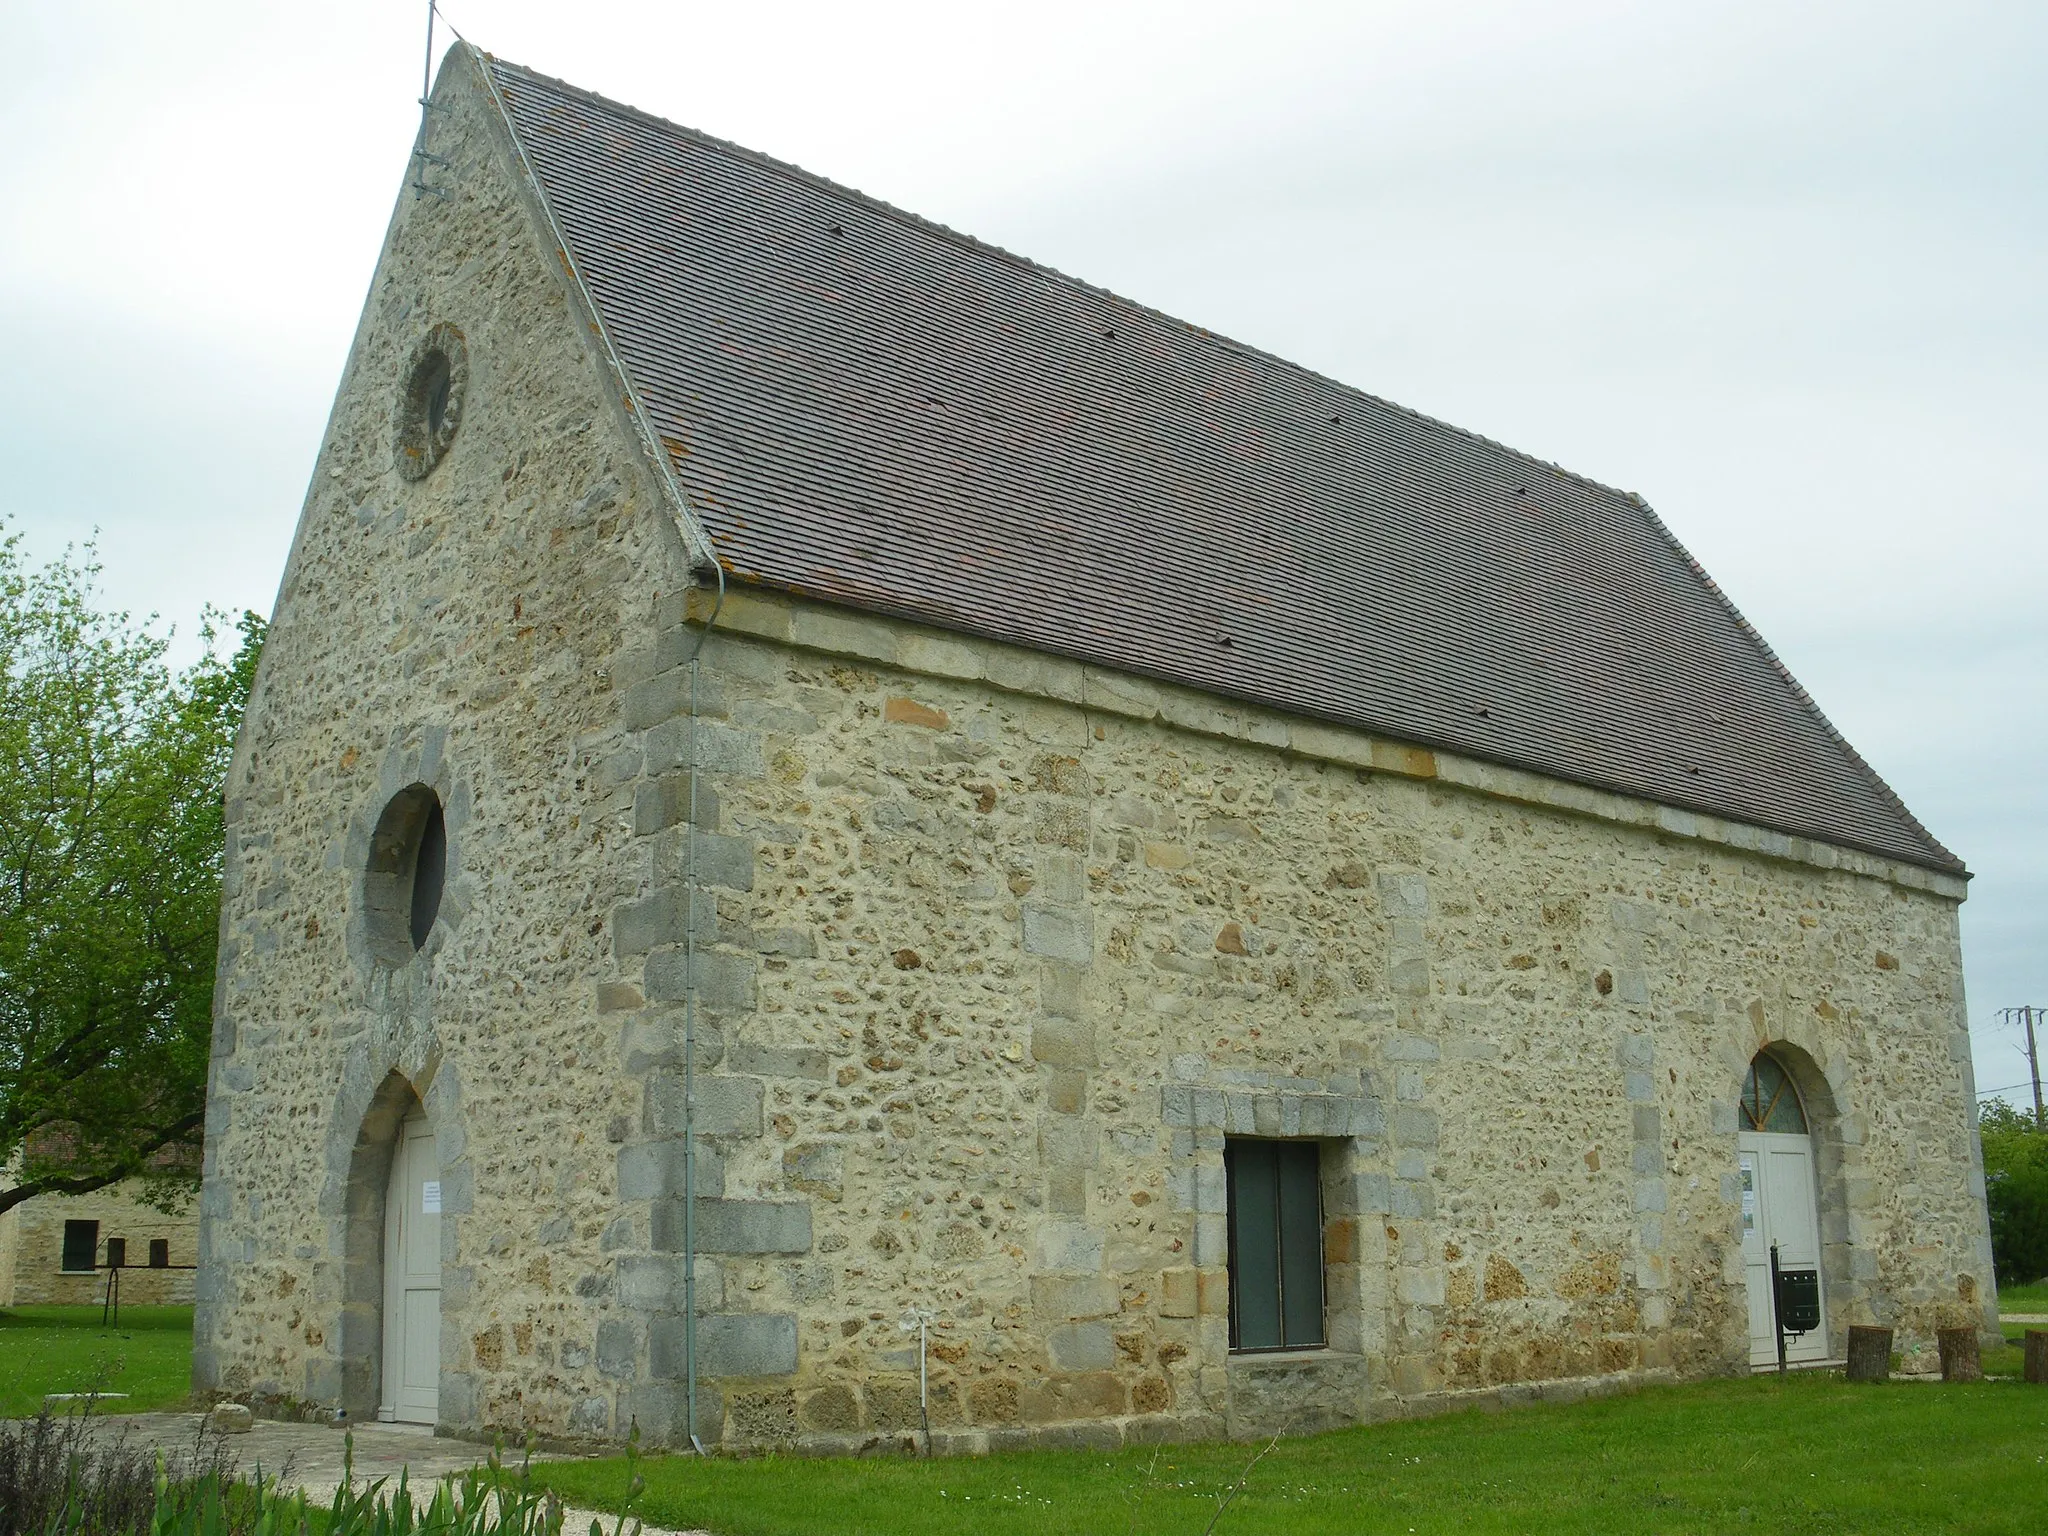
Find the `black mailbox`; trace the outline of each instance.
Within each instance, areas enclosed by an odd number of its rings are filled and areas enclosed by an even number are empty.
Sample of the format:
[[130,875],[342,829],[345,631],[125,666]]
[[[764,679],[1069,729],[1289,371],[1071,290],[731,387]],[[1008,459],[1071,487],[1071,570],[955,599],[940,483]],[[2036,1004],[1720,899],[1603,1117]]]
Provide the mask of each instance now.
[[1776,1306],[1778,1325],[1784,1332],[1798,1334],[1817,1330],[1821,1320],[1819,1275],[1817,1268],[1779,1269],[1776,1278]]

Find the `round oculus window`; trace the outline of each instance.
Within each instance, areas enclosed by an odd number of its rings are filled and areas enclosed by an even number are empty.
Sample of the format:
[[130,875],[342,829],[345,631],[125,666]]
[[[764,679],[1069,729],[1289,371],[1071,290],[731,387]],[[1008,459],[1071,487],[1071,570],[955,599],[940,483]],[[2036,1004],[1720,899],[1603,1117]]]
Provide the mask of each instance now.
[[368,942],[378,961],[394,968],[402,966],[427,945],[439,915],[447,870],[447,838],[442,802],[428,785],[416,783],[399,792],[387,805],[372,836],[370,856],[364,879],[364,904]]
[[445,322],[435,325],[415,347],[405,369],[397,411],[394,456],[398,470],[406,479],[422,479],[442,460],[460,424],[468,379],[466,344],[461,330]]

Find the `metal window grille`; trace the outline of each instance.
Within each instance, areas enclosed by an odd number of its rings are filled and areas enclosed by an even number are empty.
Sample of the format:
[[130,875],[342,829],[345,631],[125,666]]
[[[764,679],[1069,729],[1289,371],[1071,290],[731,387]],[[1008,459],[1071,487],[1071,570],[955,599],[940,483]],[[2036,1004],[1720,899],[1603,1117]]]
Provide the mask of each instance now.
[[1752,1062],[1744,1086],[1742,1101],[1744,1130],[1805,1135],[1809,1127],[1798,1092],[1782,1065],[1767,1053],[1759,1053]]

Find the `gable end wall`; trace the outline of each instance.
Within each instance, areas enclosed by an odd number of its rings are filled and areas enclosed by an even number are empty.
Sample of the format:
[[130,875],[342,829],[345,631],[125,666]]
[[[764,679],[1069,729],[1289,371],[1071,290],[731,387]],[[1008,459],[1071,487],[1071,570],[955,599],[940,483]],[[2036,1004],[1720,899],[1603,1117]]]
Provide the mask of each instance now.
[[[600,1015],[587,982],[609,949],[608,912],[644,889],[646,853],[615,834],[641,768],[612,745],[622,698],[609,675],[626,643],[645,646],[655,594],[686,581],[683,547],[635,440],[474,65],[459,48],[437,82],[428,148],[452,163],[425,170],[447,199],[401,193],[310,485],[228,789],[228,838],[202,1218],[194,1381],[201,1391],[375,1411],[379,1338],[375,1234],[354,1233],[383,1195],[365,1184],[357,1140],[396,1071],[423,1102],[435,1128],[443,1179],[442,1417],[453,1428],[485,1421],[472,1383],[498,1347],[489,1325],[469,1326],[511,1284],[558,1315],[501,1347],[540,1372],[580,1432],[610,1433],[614,1388],[587,1345],[610,1289],[617,1141],[641,1111],[636,1089],[616,1072],[616,1021]],[[402,969],[379,966],[365,930],[362,880],[372,831],[390,797],[416,781],[431,785],[446,808],[448,889],[426,950]],[[423,335],[443,321],[465,333],[470,385],[447,457],[419,481],[396,472],[393,424],[408,361]]]

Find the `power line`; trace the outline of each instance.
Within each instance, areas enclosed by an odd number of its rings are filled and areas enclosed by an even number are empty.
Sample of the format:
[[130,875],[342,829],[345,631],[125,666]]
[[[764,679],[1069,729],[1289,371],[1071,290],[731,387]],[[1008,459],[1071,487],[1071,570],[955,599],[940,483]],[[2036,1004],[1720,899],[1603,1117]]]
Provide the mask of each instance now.
[[1982,1098],[2029,1087],[2030,1083],[2026,1080],[2017,1083],[1994,1088],[1978,1088],[1975,1093],[1978,1098]]

